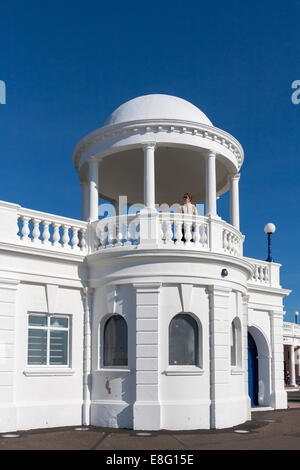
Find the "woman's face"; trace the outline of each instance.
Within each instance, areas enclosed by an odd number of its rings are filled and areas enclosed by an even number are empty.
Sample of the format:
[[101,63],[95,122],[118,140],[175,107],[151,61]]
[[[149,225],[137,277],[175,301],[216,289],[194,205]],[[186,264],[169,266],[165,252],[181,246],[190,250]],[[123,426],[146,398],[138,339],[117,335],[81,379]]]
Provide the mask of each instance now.
[[190,200],[189,196],[185,195],[184,197],[184,201],[185,203],[189,203],[190,201]]

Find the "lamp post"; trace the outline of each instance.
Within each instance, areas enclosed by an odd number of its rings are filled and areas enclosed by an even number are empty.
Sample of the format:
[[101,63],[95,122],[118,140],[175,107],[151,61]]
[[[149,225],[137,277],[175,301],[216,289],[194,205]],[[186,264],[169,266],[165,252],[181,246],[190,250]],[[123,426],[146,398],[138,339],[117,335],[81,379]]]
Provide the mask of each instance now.
[[294,312],[295,316],[295,323],[297,324],[298,323],[297,320],[299,313],[300,312],[296,311]]
[[276,228],[276,226],[275,225],[271,223],[267,223],[264,228],[264,232],[268,235],[268,256],[266,260],[266,261],[271,262],[273,262],[273,258],[271,256],[271,235],[275,232]]

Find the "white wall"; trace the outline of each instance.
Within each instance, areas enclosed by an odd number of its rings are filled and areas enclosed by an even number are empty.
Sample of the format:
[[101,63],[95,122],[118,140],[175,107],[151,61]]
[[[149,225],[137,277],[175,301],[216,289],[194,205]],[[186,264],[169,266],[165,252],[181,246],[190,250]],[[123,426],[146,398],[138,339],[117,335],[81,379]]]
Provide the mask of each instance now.
[[27,342],[28,312],[43,313],[49,313],[49,302],[47,302],[46,285],[21,283],[18,290],[17,309],[18,322],[16,329],[16,339],[18,346],[16,353],[16,388],[15,399],[18,412],[18,429],[38,428],[81,424],[82,402],[82,369],[83,347],[83,305],[80,290],[74,288],[58,287],[52,296],[51,303],[52,308],[50,313],[68,315],[70,319],[70,366],[33,366],[27,365]]

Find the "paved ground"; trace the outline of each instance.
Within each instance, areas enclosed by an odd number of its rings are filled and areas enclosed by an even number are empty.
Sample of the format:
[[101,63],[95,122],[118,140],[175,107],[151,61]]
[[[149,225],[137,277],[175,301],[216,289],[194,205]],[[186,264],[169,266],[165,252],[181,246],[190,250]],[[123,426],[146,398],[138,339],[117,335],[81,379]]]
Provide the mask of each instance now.
[[[146,436],[142,436],[137,432],[130,430],[118,430],[92,427],[79,429],[73,428],[63,428],[18,432],[19,437],[6,438],[0,435],[0,450],[104,450],[108,451],[117,450],[175,450],[188,452],[194,450],[300,450],[300,391],[288,393],[290,409],[274,411],[257,411],[252,413],[252,420],[236,427],[224,430],[195,431],[185,432],[175,432],[167,431],[153,432]],[[234,431],[248,431],[239,433]]]

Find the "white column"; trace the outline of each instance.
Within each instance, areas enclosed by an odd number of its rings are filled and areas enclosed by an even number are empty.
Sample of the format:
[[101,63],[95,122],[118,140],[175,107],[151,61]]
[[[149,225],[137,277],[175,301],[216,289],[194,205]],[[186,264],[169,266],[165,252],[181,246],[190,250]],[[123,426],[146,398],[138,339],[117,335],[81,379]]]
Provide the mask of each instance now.
[[230,395],[230,377],[229,340],[229,300],[231,289],[220,286],[212,286],[209,287],[209,298],[210,310],[209,314],[210,322],[210,388],[211,408],[210,412],[211,428],[218,428],[231,427],[233,423],[230,409],[227,405],[228,396]]
[[18,411],[21,410],[21,416],[23,409],[21,404],[18,410],[15,402],[17,383],[17,373],[16,375],[19,343],[16,336],[17,322],[17,293],[19,281],[15,279],[11,279],[5,278],[2,274],[0,285],[0,367],[2,372],[0,376],[1,412],[0,432],[16,431],[18,429]]
[[271,406],[275,409],[283,409],[287,408],[287,396],[284,384],[284,366],[283,333],[283,310],[277,311],[270,311],[269,315],[270,317],[271,349]]
[[230,175],[230,223],[238,230],[240,230],[239,203],[239,184],[240,174],[238,173],[236,174]]
[[293,345],[292,344],[289,348],[290,362],[290,384],[292,387],[296,386],[295,367],[295,349]]
[[299,382],[300,381],[298,381],[300,377],[300,363],[299,356],[300,352],[298,347],[296,354],[297,354],[297,371],[296,382],[298,386]]
[[213,216],[217,216],[216,193],[216,153],[211,152],[207,155],[206,166],[206,216],[210,215]]
[[88,219],[89,201],[89,186],[87,182],[80,182],[81,189],[82,193],[82,220],[85,221]]
[[136,292],[136,400],[134,406],[133,428],[136,430],[159,430],[161,427],[161,407],[159,399],[159,385],[160,381],[159,358],[159,317],[160,283],[138,283],[134,285]]
[[151,209],[155,209],[155,157],[154,153],[155,149],[155,143],[148,143],[143,145],[144,153],[144,203],[145,207]]
[[88,221],[93,221],[98,220],[98,206],[99,202],[98,187],[98,161],[90,160],[89,165],[89,179],[88,188],[89,198],[89,202]]

